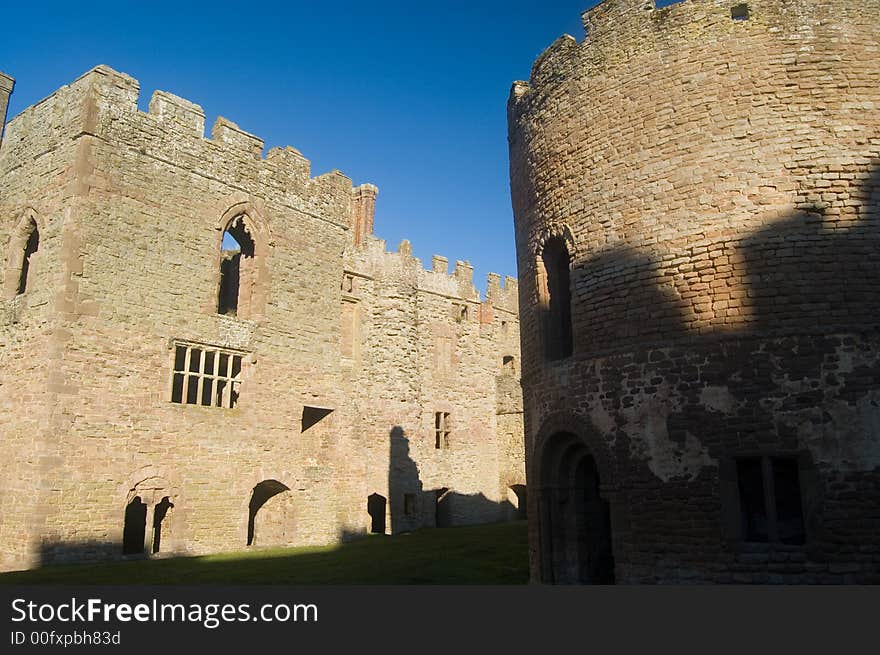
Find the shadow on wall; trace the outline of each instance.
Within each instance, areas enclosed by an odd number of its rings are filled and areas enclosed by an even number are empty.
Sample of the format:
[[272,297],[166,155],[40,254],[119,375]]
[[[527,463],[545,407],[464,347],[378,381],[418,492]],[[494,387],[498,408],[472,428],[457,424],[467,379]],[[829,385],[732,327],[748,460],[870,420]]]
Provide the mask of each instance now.
[[[876,485],[880,456],[874,425],[880,420],[880,373],[876,340],[880,324],[880,166],[875,159],[867,172],[821,181],[829,186],[801,192],[805,198],[835,196],[833,207],[816,200],[757,230],[703,249],[684,246],[672,256],[683,264],[673,271],[669,256],[664,261],[632,248],[614,248],[572,263],[575,316],[575,357],[603,356],[601,383],[604,394],[590,402],[618,420],[609,423],[603,440],[616,450],[604,470],[611,479],[601,482],[624,492],[629,483],[620,476],[639,475],[640,469],[615,470],[615,462],[639,461],[653,468],[652,484],[686,484],[707,456],[722,461],[747,453],[798,454],[803,519],[808,539],[827,544],[829,557],[837,555],[835,520],[853,526],[853,512],[862,517],[866,544],[880,527],[880,498]],[[589,572],[590,551],[605,553],[604,543],[591,546],[582,526],[590,521],[585,507],[596,498],[583,491],[598,486],[573,483],[578,458],[611,455],[555,449],[557,433],[536,456],[540,531],[543,581],[584,582],[596,577]],[[742,485],[722,471],[722,522],[727,543],[739,542],[751,516],[741,506]],[[645,432],[652,448],[668,440],[670,451],[694,455],[696,462],[690,471],[679,461],[661,461],[662,453],[645,451]],[[610,528],[597,528],[600,537],[618,525],[650,524],[653,518],[617,516],[612,506]],[[856,501],[837,497],[833,488],[823,489],[833,477],[844,478]],[[836,336],[842,333],[867,335],[872,341]],[[589,315],[587,326],[576,322]],[[699,486],[687,493],[703,493]]]
[[471,494],[463,494],[444,488],[430,491],[428,495],[429,501],[433,494],[435,523],[436,527],[448,527],[514,520],[522,518],[520,508],[507,500],[499,502],[490,500],[483,493]]
[[[483,494],[462,494],[448,488],[425,490],[419,474],[418,464],[410,457],[409,440],[401,426],[395,426],[389,433],[389,465],[387,509],[392,533],[406,532],[425,527],[446,527],[522,519],[520,507],[524,509],[525,486],[519,485],[512,492],[514,499],[523,500],[516,505],[509,501],[496,502],[489,499]],[[375,493],[368,498],[368,509],[370,516],[372,532],[384,532],[383,512],[386,508],[386,499]]]
[[[707,253],[685,247],[677,254],[695,268],[675,271],[677,275],[656,275],[671,266],[629,246],[607,249],[588,259],[572,262],[575,300],[581,313],[590,313],[589,329],[576,333],[576,352],[619,350],[622,344],[644,347],[646,342],[664,343],[677,338],[711,342],[727,333],[737,336],[774,333],[816,334],[842,329],[875,328],[880,321],[880,164],[875,163],[861,181],[845,191],[856,205],[827,209],[819,202],[811,209],[804,207],[758,231],[731,239]],[[693,329],[694,320],[700,321],[700,329]]]
[[45,542],[40,546],[38,567],[75,563],[85,563],[108,560],[131,559],[145,559],[147,554],[143,552],[137,555],[123,556],[123,543],[115,541],[97,541],[69,542],[60,541],[56,542]]
[[410,456],[409,440],[401,426],[394,426],[389,434],[388,508],[391,534],[410,531],[422,527],[426,524],[424,516],[423,487],[416,462]]
[[[370,520],[369,531],[380,534],[409,532],[428,527],[447,527],[497,522],[524,518],[525,487],[521,484],[512,486],[509,495],[517,501],[493,502],[480,493],[471,495],[461,494],[446,488],[425,490],[416,463],[410,455],[409,440],[401,427],[395,426],[389,433],[388,499],[376,492],[367,497],[366,507]],[[166,525],[174,504],[162,491],[152,513],[140,494],[132,497],[120,518],[123,524],[123,538],[121,543],[112,541],[56,542],[44,544],[41,549],[39,566],[79,562],[85,563],[103,560],[148,559],[164,551]],[[290,545],[294,528],[290,489],[278,480],[263,480],[252,489],[248,505],[246,546],[276,547]],[[366,536],[360,531],[341,531],[339,537],[341,542],[347,542]]]

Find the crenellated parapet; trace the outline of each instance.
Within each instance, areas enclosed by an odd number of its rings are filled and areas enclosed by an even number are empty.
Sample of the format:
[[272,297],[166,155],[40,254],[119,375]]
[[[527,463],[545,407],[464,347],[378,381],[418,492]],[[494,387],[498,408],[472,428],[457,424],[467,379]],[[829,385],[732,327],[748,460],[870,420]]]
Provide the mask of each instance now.
[[488,277],[487,292],[487,301],[496,307],[502,308],[510,312],[518,313],[518,283],[516,278],[511,276],[504,276],[503,283],[501,276],[495,273],[489,273]]
[[[143,156],[183,168],[197,175],[226,180],[248,187],[261,186],[263,194],[286,206],[350,227],[352,184],[350,179],[336,170],[311,178],[310,163],[300,152],[291,147],[273,148],[263,157],[264,141],[222,116],[217,118],[207,136],[205,132],[205,113],[199,105],[167,92],[157,90],[152,94],[147,113],[138,110],[139,82],[131,77],[101,64],[9,121],[8,134],[13,137],[10,146],[0,153],[0,171],[31,155],[29,150],[52,149],[83,134],[98,137],[104,142],[134,150]],[[30,145],[29,136],[36,132],[47,142],[38,147]],[[43,129],[35,130],[34,125],[41,125]]]
[[484,306],[484,312],[493,307],[515,315],[518,310],[518,291],[516,278],[509,276],[503,278],[494,272],[487,275],[487,291],[484,298],[473,282],[473,267],[468,261],[456,260],[451,271],[448,258],[440,255],[433,255],[430,269],[425,267],[421,259],[413,256],[411,243],[404,239],[395,251],[389,251],[385,240],[366,234],[360,247],[348,250],[346,260],[346,267],[374,279],[396,278],[412,285],[415,289]]

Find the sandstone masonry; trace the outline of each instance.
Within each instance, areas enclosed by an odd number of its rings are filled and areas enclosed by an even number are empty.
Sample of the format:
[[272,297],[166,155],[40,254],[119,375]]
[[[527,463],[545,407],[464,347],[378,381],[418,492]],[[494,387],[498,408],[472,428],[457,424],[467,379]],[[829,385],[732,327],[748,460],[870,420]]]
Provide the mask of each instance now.
[[[137,110],[138,82],[101,65],[8,122],[0,151],[0,244],[5,249],[0,306],[0,536],[3,570],[61,561],[332,543],[362,534],[516,518],[524,508],[523,432],[519,380],[519,336],[516,280],[491,275],[485,300],[474,287],[470,264],[457,261],[451,274],[441,256],[426,271],[405,241],[392,253],[372,234],[377,187],[353,184],[338,170],[311,178],[309,162],[295,148],[274,148],[263,157],[263,141],[219,117],[207,139],[200,106],[157,90],[146,113]],[[3,115],[13,81],[2,75],[0,85]]]
[[657,10],[651,0],[608,0],[583,14],[585,41],[563,35],[536,60],[529,82],[514,82],[509,103],[511,182],[518,249],[532,578],[544,582],[880,582],[880,78],[880,4],[875,0],[812,2],[804,0],[691,0]]

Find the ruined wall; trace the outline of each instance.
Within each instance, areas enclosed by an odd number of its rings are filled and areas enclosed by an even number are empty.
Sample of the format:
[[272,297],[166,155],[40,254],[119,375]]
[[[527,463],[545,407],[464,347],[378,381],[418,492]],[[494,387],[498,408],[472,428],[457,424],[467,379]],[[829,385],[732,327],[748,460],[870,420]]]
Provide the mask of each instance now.
[[[395,255],[377,251],[371,232],[375,186],[357,187],[337,171],[311,178],[309,162],[293,148],[276,148],[263,155],[263,141],[219,117],[207,139],[201,107],[160,90],[152,95],[148,113],[137,110],[138,81],[101,65],[10,121],[0,154],[2,241],[7,248],[3,278],[1,402],[4,568],[122,555],[130,542],[167,553],[203,553],[262,546],[333,543],[371,528],[366,498],[375,491],[390,497],[388,532],[434,524],[434,516],[403,520],[403,494],[389,494],[390,469],[402,458],[392,457],[389,436],[397,426],[406,436],[421,435],[431,396],[421,393],[429,371],[427,347],[420,339],[427,275],[411,257],[398,267]],[[456,378],[456,396],[443,396],[473,434],[457,446],[471,468],[450,470],[445,485],[482,493],[494,501],[501,498],[494,384],[485,384],[475,399],[464,391],[472,381]],[[223,356],[242,365],[235,379],[239,399],[233,408],[175,401],[175,369],[210,367]],[[239,216],[253,242],[253,256],[241,265],[238,312],[219,314],[223,231]],[[501,359],[493,336],[458,346],[468,374],[493,382]],[[41,246],[32,258],[28,291],[17,294],[21,225],[33,216],[39,225]],[[373,286],[362,299],[367,312],[355,332],[344,274],[350,270]],[[126,512],[146,512],[142,536],[124,528]],[[515,301],[496,301],[511,322],[509,346],[517,339]],[[504,516],[500,509],[458,517],[455,524]],[[421,454],[412,464],[428,485],[434,484]],[[479,312],[480,298],[471,285],[466,299]],[[198,359],[198,350],[212,351],[212,359]],[[357,268],[373,256],[379,264]]]
[[[431,270],[425,270],[405,240],[394,254],[385,251],[385,242],[369,236],[362,247],[347,250],[343,296],[356,305],[359,348],[343,362],[350,370],[350,395],[364,423],[359,427],[370,447],[366,469],[367,491],[387,497],[390,527],[394,532],[430,525],[466,524],[502,520],[511,515],[506,488],[525,481],[522,449],[514,455],[514,463],[504,445],[511,416],[521,418],[521,395],[517,376],[507,381],[512,397],[503,413],[497,403],[500,391],[497,381],[505,354],[519,359],[516,284],[510,277],[502,289],[497,276],[490,277],[486,301],[482,301],[472,281],[472,267],[459,261],[450,275],[446,259],[435,255]],[[437,436],[436,413],[446,414],[443,435]],[[418,499],[408,512],[403,495],[412,494]]]
[[[602,498],[609,504],[615,578],[619,581],[877,582],[880,559],[880,467],[877,357],[880,176],[880,86],[878,2],[770,1],[741,3],[694,0],[659,10],[643,0],[608,0],[583,15],[587,39],[560,38],[535,62],[529,82],[514,82],[509,105],[512,195],[516,222],[522,328],[526,452],[530,488],[547,487],[529,498],[533,579],[551,582],[572,559],[549,541],[564,514],[549,469],[566,460],[551,447],[558,434],[576,434],[596,461]],[[806,544],[755,543],[743,535],[742,486],[737,461],[750,456],[797,459]],[[573,355],[556,361],[545,360],[540,260],[543,246],[554,238],[566,243],[570,257]]]

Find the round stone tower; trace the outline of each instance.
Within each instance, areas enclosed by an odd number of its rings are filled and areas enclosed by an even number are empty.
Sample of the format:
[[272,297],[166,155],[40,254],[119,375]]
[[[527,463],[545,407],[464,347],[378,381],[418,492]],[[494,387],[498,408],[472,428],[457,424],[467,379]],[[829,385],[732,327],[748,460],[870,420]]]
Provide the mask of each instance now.
[[880,46],[880,0],[690,0],[658,10],[652,0],[607,0],[582,15],[587,35],[582,43],[563,35],[536,60],[529,82],[514,82],[509,103],[510,167],[518,253],[532,576],[539,582],[880,582]]

